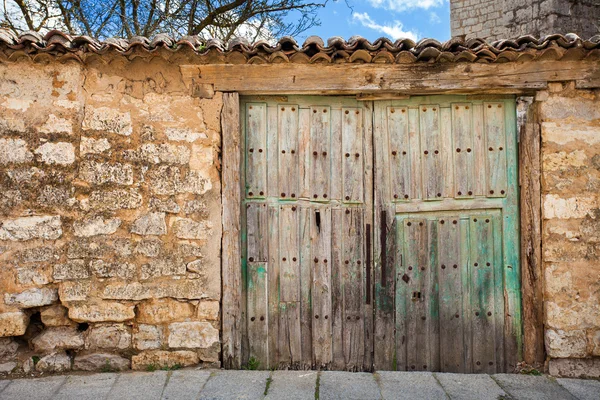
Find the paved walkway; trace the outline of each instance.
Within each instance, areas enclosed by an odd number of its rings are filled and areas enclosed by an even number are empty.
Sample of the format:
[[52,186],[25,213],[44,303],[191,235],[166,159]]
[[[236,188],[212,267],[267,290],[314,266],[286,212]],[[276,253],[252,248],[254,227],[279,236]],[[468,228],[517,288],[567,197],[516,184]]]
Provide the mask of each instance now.
[[300,371],[215,371],[187,369],[178,371],[136,372],[57,376],[33,379],[0,380],[0,399],[15,399],[33,400],[42,399],[87,400],[114,399],[118,400],[187,399],[282,399],[286,400],[305,399],[355,399],[359,400],[382,399],[478,399],[508,400],[513,399],[552,400],[556,399],[581,400],[600,400],[600,380],[555,379],[551,377],[501,374],[495,375],[472,375],[390,372],[360,373]]

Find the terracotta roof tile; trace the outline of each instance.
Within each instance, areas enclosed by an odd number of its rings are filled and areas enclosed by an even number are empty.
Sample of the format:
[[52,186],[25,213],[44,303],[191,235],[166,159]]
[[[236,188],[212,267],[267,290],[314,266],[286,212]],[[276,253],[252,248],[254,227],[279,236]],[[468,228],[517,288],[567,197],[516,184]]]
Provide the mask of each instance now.
[[574,34],[554,34],[539,38],[527,35],[512,39],[500,40],[489,43],[481,39],[464,39],[456,37],[442,43],[434,39],[423,39],[418,42],[409,39],[391,40],[383,37],[371,42],[361,36],[354,36],[347,40],[340,37],[329,38],[326,43],[318,36],[309,36],[301,46],[293,37],[285,36],[273,44],[263,41],[252,43],[240,38],[233,39],[228,44],[216,39],[205,40],[195,36],[186,36],[175,39],[166,34],[159,34],[152,38],[136,36],[130,39],[111,38],[102,41],[86,36],[72,36],[55,30],[43,35],[37,32],[25,32],[19,35],[9,29],[0,29],[0,56],[7,58],[23,54],[28,55],[47,54],[58,57],[71,56],[83,60],[89,55],[103,55],[109,53],[128,55],[141,52],[151,53],[162,50],[174,52],[184,49],[190,50],[200,58],[211,55],[210,62],[235,63],[352,63],[481,62],[486,63],[520,61],[536,59],[545,60],[576,60],[588,58],[596,60],[600,51],[600,35],[585,40]]

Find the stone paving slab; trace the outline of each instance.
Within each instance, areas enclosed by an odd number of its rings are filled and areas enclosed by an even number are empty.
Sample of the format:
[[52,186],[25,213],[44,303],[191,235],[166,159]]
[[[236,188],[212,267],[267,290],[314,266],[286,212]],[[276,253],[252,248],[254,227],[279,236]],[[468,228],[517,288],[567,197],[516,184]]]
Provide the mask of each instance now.
[[600,381],[596,380],[573,379],[557,378],[557,383],[563,387],[580,400],[596,400],[600,399]]
[[118,376],[117,374],[111,373],[103,373],[105,374],[83,375],[68,376],[65,382],[61,387],[58,392],[53,398],[53,400],[97,400],[106,398],[113,386]]
[[166,387],[163,392],[162,400],[196,400],[200,395],[200,393],[212,373],[206,370],[182,370],[172,372],[168,380]]
[[498,399],[502,396],[507,396],[507,394],[489,375],[479,374],[470,374],[436,373],[435,377],[439,382],[448,396],[453,400],[469,400],[492,399]]
[[11,381],[7,380],[0,380],[0,393],[9,385]]
[[29,379],[21,379],[13,380],[0,394],[0,400],[14,400],[18,399],[35,400],[43,400],[50,399],[66,380],[66,376],[57,376],[53,377],[41,378],[35,380]]
[[402,372],[382,371],[377,373],[379,377],[379,382],[383,399],[389,400],[403,398],[414,400],[421,400],[448,399],[442,387],[431,372]]
[[318,371],[274,371],[271,375],[272,380],[270,384],[266,399],[271,400],[309,399],[311,400],[315,398],[315,391]]
[[544,376],[538,376],[511,374],[497,374],[492,376],[502,389],[506,391],[512,397],[519,400],[577,400],[574,396],[556,382]]
[[160,400],[167,378],[167,371],[156,371],[152,373],[140,372],[136,372],[120,374],[117,379],[108,395],[107,399],[112,400],[154,400],[152,399]]
[[352,373],[332,371],[321,373],[319,383],[319,400],[349,399],[364,400],[381,399],[381,393],[374,375],[370,373]]
[[221,371],[213,373],[201,393],[200,400],[217,400],[244,399],[251,400],[264,398],[264,394],[267,380],[270,375],[270,371]]

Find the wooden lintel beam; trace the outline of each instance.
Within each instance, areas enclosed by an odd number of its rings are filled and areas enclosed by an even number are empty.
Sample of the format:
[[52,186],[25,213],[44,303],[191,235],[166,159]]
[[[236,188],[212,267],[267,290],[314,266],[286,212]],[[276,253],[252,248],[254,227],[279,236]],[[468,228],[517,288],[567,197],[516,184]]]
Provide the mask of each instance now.
[[[254,65],[250,64],[218,64],[189,66],[200,73],[195,79],[197,83],[213,84],[216,91],[237,92],[244,94],[369,94],[393,93],[397,95],[438,94],[522,94],[546,88],[548,82],[563,81],[575,81],[578,87],[585,88],[600,86],[600,63],[593,61],[533,61],[520,63],[515,62],[486,64],[473,63],[421,64],[406,64],[384,65],[377,64],[337,65],[287,64]],[[184,75],[188,66],[182,66]]]

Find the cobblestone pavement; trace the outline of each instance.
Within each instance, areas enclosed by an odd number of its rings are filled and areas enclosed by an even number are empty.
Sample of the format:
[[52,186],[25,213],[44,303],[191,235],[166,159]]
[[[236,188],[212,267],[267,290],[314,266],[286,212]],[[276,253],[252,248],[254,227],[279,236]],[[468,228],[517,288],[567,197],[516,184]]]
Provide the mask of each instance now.
[[321,400],[338,399],[368,400],[373,399],[512,399],[551,400],[558,399],[581,400],[600,400],[600,380],[556,379],[552,377],[504,374],[490,375],[467,375],[440,373],[419,373],[390,372],[366,373],[300,371],[234,371],[185,369],[176,371],[109,373],[85,375],[69,375],[30,379],[0,380],[0,399],[24,399],[28,400],[47,399],[75,400],[126,399],[136,400],[171,399],[317,399]]

